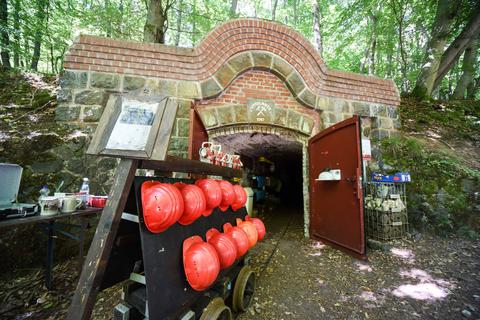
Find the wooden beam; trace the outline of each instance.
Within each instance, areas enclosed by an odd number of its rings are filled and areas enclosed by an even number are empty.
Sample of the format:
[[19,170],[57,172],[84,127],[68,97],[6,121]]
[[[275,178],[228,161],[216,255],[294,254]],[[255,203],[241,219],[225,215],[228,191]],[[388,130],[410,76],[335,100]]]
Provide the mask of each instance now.
[[167,156],[166,161],[158,161],[142,160],[138,168],[145,169],[150,169],[163,171],[168,172],[179,172],[199,174],[206,175],[215,175],[230,178],[236,177],[241,178],[242,176],[242,170],[238,170],[226,167],[219,166],[208,163],[200,162],[202,161]]
[[90,319],[97,295],[120,222],[122,213],[133,181],[138,164],[138,160],[126,159],[121,159],[115,173],[115,177],[107,203],[100,218],[94,238],[88,252],[72,302],[68,312],[67,319],[73,320],[82,319]]

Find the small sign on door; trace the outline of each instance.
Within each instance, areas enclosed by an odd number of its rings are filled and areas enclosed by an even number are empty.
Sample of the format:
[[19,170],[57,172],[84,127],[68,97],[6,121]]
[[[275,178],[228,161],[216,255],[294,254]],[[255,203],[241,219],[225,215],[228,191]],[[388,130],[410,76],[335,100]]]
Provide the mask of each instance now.
[[370,139],[362,139],[362,156],[363,160],[368,161],[372,160],[371,148],[371,144]]

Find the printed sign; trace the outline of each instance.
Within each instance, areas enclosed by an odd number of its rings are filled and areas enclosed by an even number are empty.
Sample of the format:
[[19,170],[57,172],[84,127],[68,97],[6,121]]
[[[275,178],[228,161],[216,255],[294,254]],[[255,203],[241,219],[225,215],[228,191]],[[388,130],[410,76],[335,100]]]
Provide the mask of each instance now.
[[114,126],[111,134],[106,146],[107,149],[126,150],[134,150],[136,151],[145,150],[146,145],[158,106],[157,102],[153,103],[133,100],[125,98],[122,107],[121,113]]
[[372,160],[371,149],[371,143],[369,139],[362,139],[362,152],[363,160],[367,160],[368,161]]
[[270,100],[265,100],[249,98],[247,101],[247,105],[250,122],[272,122],[273,118],[274,109],[275,103]]

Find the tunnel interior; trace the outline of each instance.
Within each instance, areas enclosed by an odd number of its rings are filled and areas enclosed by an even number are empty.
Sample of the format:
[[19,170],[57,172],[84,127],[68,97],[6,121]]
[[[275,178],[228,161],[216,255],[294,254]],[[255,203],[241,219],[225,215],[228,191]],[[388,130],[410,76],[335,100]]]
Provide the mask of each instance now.
[[280,208],[288,210],[289,214],[296,214],[303,222],[303,184],[302,161],[302,144],[294,139],[276,135],[256,132],[252,133],[239,133],[215,137],[214,141],[222,145],[226,152],[240,154],[246,176],[243,180],[243,184],[252,188],[254,192],[254,211],[267,214]]

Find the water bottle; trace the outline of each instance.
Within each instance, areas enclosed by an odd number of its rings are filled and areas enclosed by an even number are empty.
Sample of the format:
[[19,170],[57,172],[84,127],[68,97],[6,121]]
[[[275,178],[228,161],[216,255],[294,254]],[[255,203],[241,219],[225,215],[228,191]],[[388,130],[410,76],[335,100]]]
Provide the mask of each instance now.
[[88,204],[89,196],[89,179],[85,177],[84,179],[83,177],[83,182],[79,192],[80,198],[81,199],[84,206],[85,206]]

